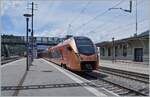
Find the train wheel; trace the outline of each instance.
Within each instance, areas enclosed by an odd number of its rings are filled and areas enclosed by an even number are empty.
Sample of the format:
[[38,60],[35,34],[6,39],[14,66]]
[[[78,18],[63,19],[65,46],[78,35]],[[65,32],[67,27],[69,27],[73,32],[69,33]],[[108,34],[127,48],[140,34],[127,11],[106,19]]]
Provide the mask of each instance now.
[[59,65],[62,67],[63,67],[63,64]]
[[64,69],[68,69],[67,68],[66,64],[62,64],[62,66]]
[[65,69],[69,70],[68,69],[68,68],[66,64],[65,65]]

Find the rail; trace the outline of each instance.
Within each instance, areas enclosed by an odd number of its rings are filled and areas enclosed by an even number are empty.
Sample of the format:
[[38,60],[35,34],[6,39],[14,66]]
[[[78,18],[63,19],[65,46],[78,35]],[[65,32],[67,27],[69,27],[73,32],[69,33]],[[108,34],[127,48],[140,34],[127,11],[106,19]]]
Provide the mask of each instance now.
[[145,74],[139,73],[128,71],[116,69],[114,69],[106,67],[100,67],[99,71],[102,72],[114,75],[126,78],[141,82],[146,83],[144,84],[149,84],[149,75]]
[[11,58],[6,58],[1,60],[1,65],[3,65],[10,62],[20,59],[20,57],[9,57]]
[[[85,73],[85,76],[88,76],[88,80],[89,78],[90,80],[91,81],[95,83],[99,86],[104,87],[104,88],[109,90],[121,96],[148,96],[148,94],[143,93],[139,91],[132,89],[126,86],[124,86],[118,83],[111,80],[101,78],[94,74],[90,73]],[[93,78],[97,80],[92,80],[90,79]]]

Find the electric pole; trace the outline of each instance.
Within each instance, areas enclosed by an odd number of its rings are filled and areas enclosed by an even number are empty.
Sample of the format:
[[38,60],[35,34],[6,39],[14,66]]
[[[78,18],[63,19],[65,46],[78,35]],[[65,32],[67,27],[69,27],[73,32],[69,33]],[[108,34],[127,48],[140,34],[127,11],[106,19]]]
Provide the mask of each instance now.
[[33,56],[34,48],[34,35],[33,22],[34,10],[38,10],[36,9],[34,9],[34,5],[36,5],[38,4],[34,4],[34,2],[30,3],[28,3],[32,5],[31,8],[27,8],[30,9],[31,9],[32,18],[31,27],[32,28],[31,35],[31,51],[32,49],[31,56],[31,60],[33,61],[34,54]]
[[33,29],[33,15],[34,3],[32,1],[32,25],[31,29],[32,27],[31,38],[32,48],[31,46],[32,50],[32,55],[31,59],[33,62],[33,44],[34,46],[33,40],[34,36]]
[[137,20],[137,0],[135,1],[136,3],[136,36],[137,34],[137,27],[138,29],[137,25],[138,27]]

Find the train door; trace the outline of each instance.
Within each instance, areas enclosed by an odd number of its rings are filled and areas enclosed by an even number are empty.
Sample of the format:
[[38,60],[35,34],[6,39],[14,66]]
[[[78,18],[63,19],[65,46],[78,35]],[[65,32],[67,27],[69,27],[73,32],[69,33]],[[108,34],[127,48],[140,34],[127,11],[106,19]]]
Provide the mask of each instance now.
[[68,60],[69,58],[69,53],[67,47],[69,46],[66,46],[64,47],[65,51],[64,49],[65,53],[65,62],[67,67],[70,67],[69,62],[70,64],[70,60]]
[[67,67],[72,68],[74,58],[73,57],[73,49],[69,46],[66,47],[67,55]]
[[143,48],[135,48],[134,51],[134,61],[141,62],[143,62]]

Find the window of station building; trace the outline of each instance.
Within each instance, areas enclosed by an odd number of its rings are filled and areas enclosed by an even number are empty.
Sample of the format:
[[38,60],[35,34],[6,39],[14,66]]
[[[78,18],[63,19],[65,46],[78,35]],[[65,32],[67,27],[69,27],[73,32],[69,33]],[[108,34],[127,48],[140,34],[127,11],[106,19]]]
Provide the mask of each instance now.
[[123,56],[126,57],[127,55],[127,45],[123,45]]
[[41,37],[36,37],[36,42],[41,42]]
[[42,37],[42,42],[47,43],[48,39],[48,37]]
[[105,56],[105,48],[101,48],[101,55],[104,56]]
[[111,48],[108,48],[108,56],[111,56]]
[[115,56],[118,56],[118,46],[115,46]]
[[53,41],[51,37],[48,37],[48,41]]

